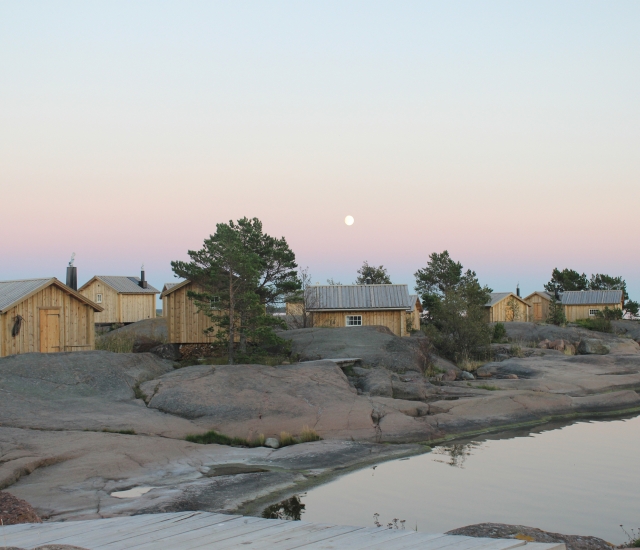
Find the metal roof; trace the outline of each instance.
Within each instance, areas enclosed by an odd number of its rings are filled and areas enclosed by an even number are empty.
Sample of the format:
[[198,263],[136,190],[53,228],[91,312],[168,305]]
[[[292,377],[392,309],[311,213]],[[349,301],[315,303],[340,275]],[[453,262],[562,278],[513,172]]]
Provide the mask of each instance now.
[[172,288],[177,285],[181,283],[178,282],[176,283],[165,283],[163,288],[162,292],[164,292],[171,289]]
[[409,311],[414,311],[418,302],[419,298],[417,294],[412,294],[409,296],[411,304]]
[[324,310],[353,310],[376,309],[412,309],[411,298],[406,284],[381,284],[377,285],[314,285],[308,288],[309,295],[307,309],[311,311]]
[[139,277],[117,276],[95,276],[95,278],[100,280],[115,290],[116,292],[124,294],[155,294],[161,292],[149,284],[146,289],[139,286],[140,279]]
[[13,304],[36,290],[50,281],[53,278],[43,278],[41,279],[30,279],[10,281],[0,281],[0,311]]
[[621,304],[623,297],[623,290],[610,290],[598,291],[592,290],[590,291],[565,291],[561,296],[561,301],[562,305],[578,305],[615,304]]
[[497,292],[492,294],[491,292],[489,301],[485,305],[485,307],[491,307],[498,303],[507,297],[512,296],[517,299],[525,303],[523,298],[518,296],[512,292]]

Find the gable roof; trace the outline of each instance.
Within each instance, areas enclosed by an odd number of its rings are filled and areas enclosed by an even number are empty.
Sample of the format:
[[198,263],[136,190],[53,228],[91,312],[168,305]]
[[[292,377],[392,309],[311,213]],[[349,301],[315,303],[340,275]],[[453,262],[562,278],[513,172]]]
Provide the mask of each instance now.
[[413,311],[417,308],[415,307],[418,306],[419,311],[422,311],[422,305],[417,294],[412,294],[409,296],[411,303],[411,305],[409,309],[408,307],[408,311]]
[[612,305],[617,304],[621,304],[623,297],[623,290],[613,290],[593,291],[565,291],[561,296],[561,301],[562,305],[585,305],[608,304]]
[[523,302],[526,306],[530,306],[523,299],[512,292],[497,292],[495,293],[491,293],[489,301],[485,305],[485,307],[491,307],[495,305],[503,300],[508,297],[511,296],[518,300],[518,301]]
[[94,276],[91,280],[84,284],[79,290],[82,291],[89,285],[96,280],[99,280],[110,287],[118,293],[123,294],[156,294],[161,292],[148,284],[147,288],[139,287],[140,277],[116,276]]
[[535,291],[531,293],[531,294],[524,298],[525,301],[537,294],[543,298],[548,300],[552,300],[553,298],[548,292],[544,291]]
[[162,290],[162,294],[163,294],[171,289],[175,286],[181,283],[165,283]]
[[410,310],[412,307],[411,298],[406,284],[379,284],[375,285],[314,285],[307,288],[310,293],[310,302],[314,306],[308,305],[308,311],[329,310],[344,310],[393,309]]
[[103,311],[103,308],[59,281],[55,278],[44,278],[40,279],[28,279],[9,281],[0,281],[0,313],[13,307],[43,289],[51,285],[55,285],[82,302],[90,306],[96,311]]
[[161,298],[191,283],[191,281],[187,280],[186,280],[176,283],[166,283],[162,293]]

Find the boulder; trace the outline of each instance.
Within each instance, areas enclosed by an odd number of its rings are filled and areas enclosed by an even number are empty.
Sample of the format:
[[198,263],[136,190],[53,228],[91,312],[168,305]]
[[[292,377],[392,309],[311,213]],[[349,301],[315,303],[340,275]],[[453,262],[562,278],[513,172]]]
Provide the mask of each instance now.
[[275,438],[267,438],[265,441],[264,446],[269,448],[278,449],[280,446],[279,441]]
[[539,342],[537,347],[541,349],[549,349],[549,344],[551,343],[548,339],[544,339]]
[[163,344],[155,347],[149,350],[152,353],[156,355],[161,358],[173,361],[178,361],[181,359],[180,346],[177,344]]
[[463,371],[462,370],[461,375],[462,380],[475,380],[475,378],[473,374],[469,372],[465,371]]
[[363,374],[355,381],[356,388],[362,392],[372,396],[393,397],[393,388],[391,380],[391,373],[385,369],[381,368],[367,369],[358,368],[355,372]]
[[562,339],[558,339],[553,341],[548,344],[548,349],[553,349],[559,351],[564,351],[565,347],[565,341]]
[[153,339],[145,336],[140,336],[136,338],[133,344],[132,351],[134,353],[146,353],[157,347],[162,345],[162,342],[158,341],[157,339]]
[[568,343],[565,345],[564,352],[567,355],[576,355],[576,346],[573,344]]
[[609,346],[605,344],[602,340],[594,338],[585,338],[580,341],[577,348],[578,353],[582,355],[588,355],[592,354],[597,355],[604,355],[609,354],[610,350]]

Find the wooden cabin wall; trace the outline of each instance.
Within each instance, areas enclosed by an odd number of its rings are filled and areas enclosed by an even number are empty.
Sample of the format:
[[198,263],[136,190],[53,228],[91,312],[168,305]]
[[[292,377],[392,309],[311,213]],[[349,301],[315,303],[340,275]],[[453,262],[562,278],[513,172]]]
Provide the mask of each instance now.
[[623,304],[598,304],[596,305],[564,305],[564,312],[568,322],[572,322],[581,319],[587,319],[593,317],[589,315],[589,310],[594,309],[601,311],[607,307],[610,309],[621,309]]
[[[104,311],[100,312],[95,312],[95,323],[102,324],[111,324],[120,323],[120,317],[118,293],[109,286],[104,284],[101,280],[96,280],[91,284],[80,292],[85,297],[101,306]],[[98,303],[96,298],[97,294],[102,294],[103,299],[102,303]]]
[[[93,308],[83,303],[54,285],[53,284],[20,303],[0,316],[0,335],[1,345],[0,356],[12,355],[21,353],[40,352],[40,311],[49,309],[59,312],[59,351],[81,351],[92,350],[95,346],[94,313]],[[24,319],[18,336],[13,337],[11,333],[16,315],[21,315]]]
[[146,319],[156,318],[156,309],[155,304],[156,298],[155,294],[120,294],[119,299],[120,303],[119,310],[120,323],[131,323]]
[[303,314],[303,305],[305,304],[294,302],[288,302],[285,304],[286,310],[286,315],[293,315],[298,316]]
[[165,296],[162,301],[166,300],[166,313],[168,329],[168,342],[181,344],[196,343],[211,343],[216,341],[216,331],[205,335],[204,330],[212,326],[211,320],[203,312],[199,312],[194,301],[187,296],[188,290],[194,290],[193,285],[189,284],[178,289]]
[[[507,306],[510,298],[508,297],[493,305],[490,310],[489,322],[510,322],[514,320],[511,318],[511,311],[507,309]],[[527,303],[516,300],[519,307],[520,315],[519,321],[529,321],[529,308]]]
[[407,332],[410,326],[412,331],[420,330],[420,311],[415,307],[414,310],[406,313],[407,323]]
[[546,299],[541,296],[536,294],[532,296],[526,301],[530,307],[529,311],[530,315],[530,320],[534,322],[543,322],[547,320],[549,313],[550,300]]
[[406,325],[406,310],[401,311],[397,310],[393,311],[378,310],[376,311],[319,311],[313,312],[312,319],[312,326],[317,327],[346,327],[346,316],[351,315],[361,315],[363,326],[385,326],[398,336],[407,336]]

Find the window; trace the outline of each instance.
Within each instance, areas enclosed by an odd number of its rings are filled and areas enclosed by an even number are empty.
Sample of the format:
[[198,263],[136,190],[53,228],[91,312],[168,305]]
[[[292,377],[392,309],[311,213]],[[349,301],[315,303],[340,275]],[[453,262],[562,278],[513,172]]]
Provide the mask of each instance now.
[[101,293],[97,293],[99,294],[96,294],[96,303],[100,304],[102,301],[103,295]]
[[346,326],[362,326],[362,316],[360,315],[347,315],[346,318]]
[[589,312],[589,316],[597,316],[599,310],[595,309],[590,309]]
[[219,301],[219,296],[215,296],[211,298],[210,303],[210,309],[218,309],[218,304],[220,300]]

